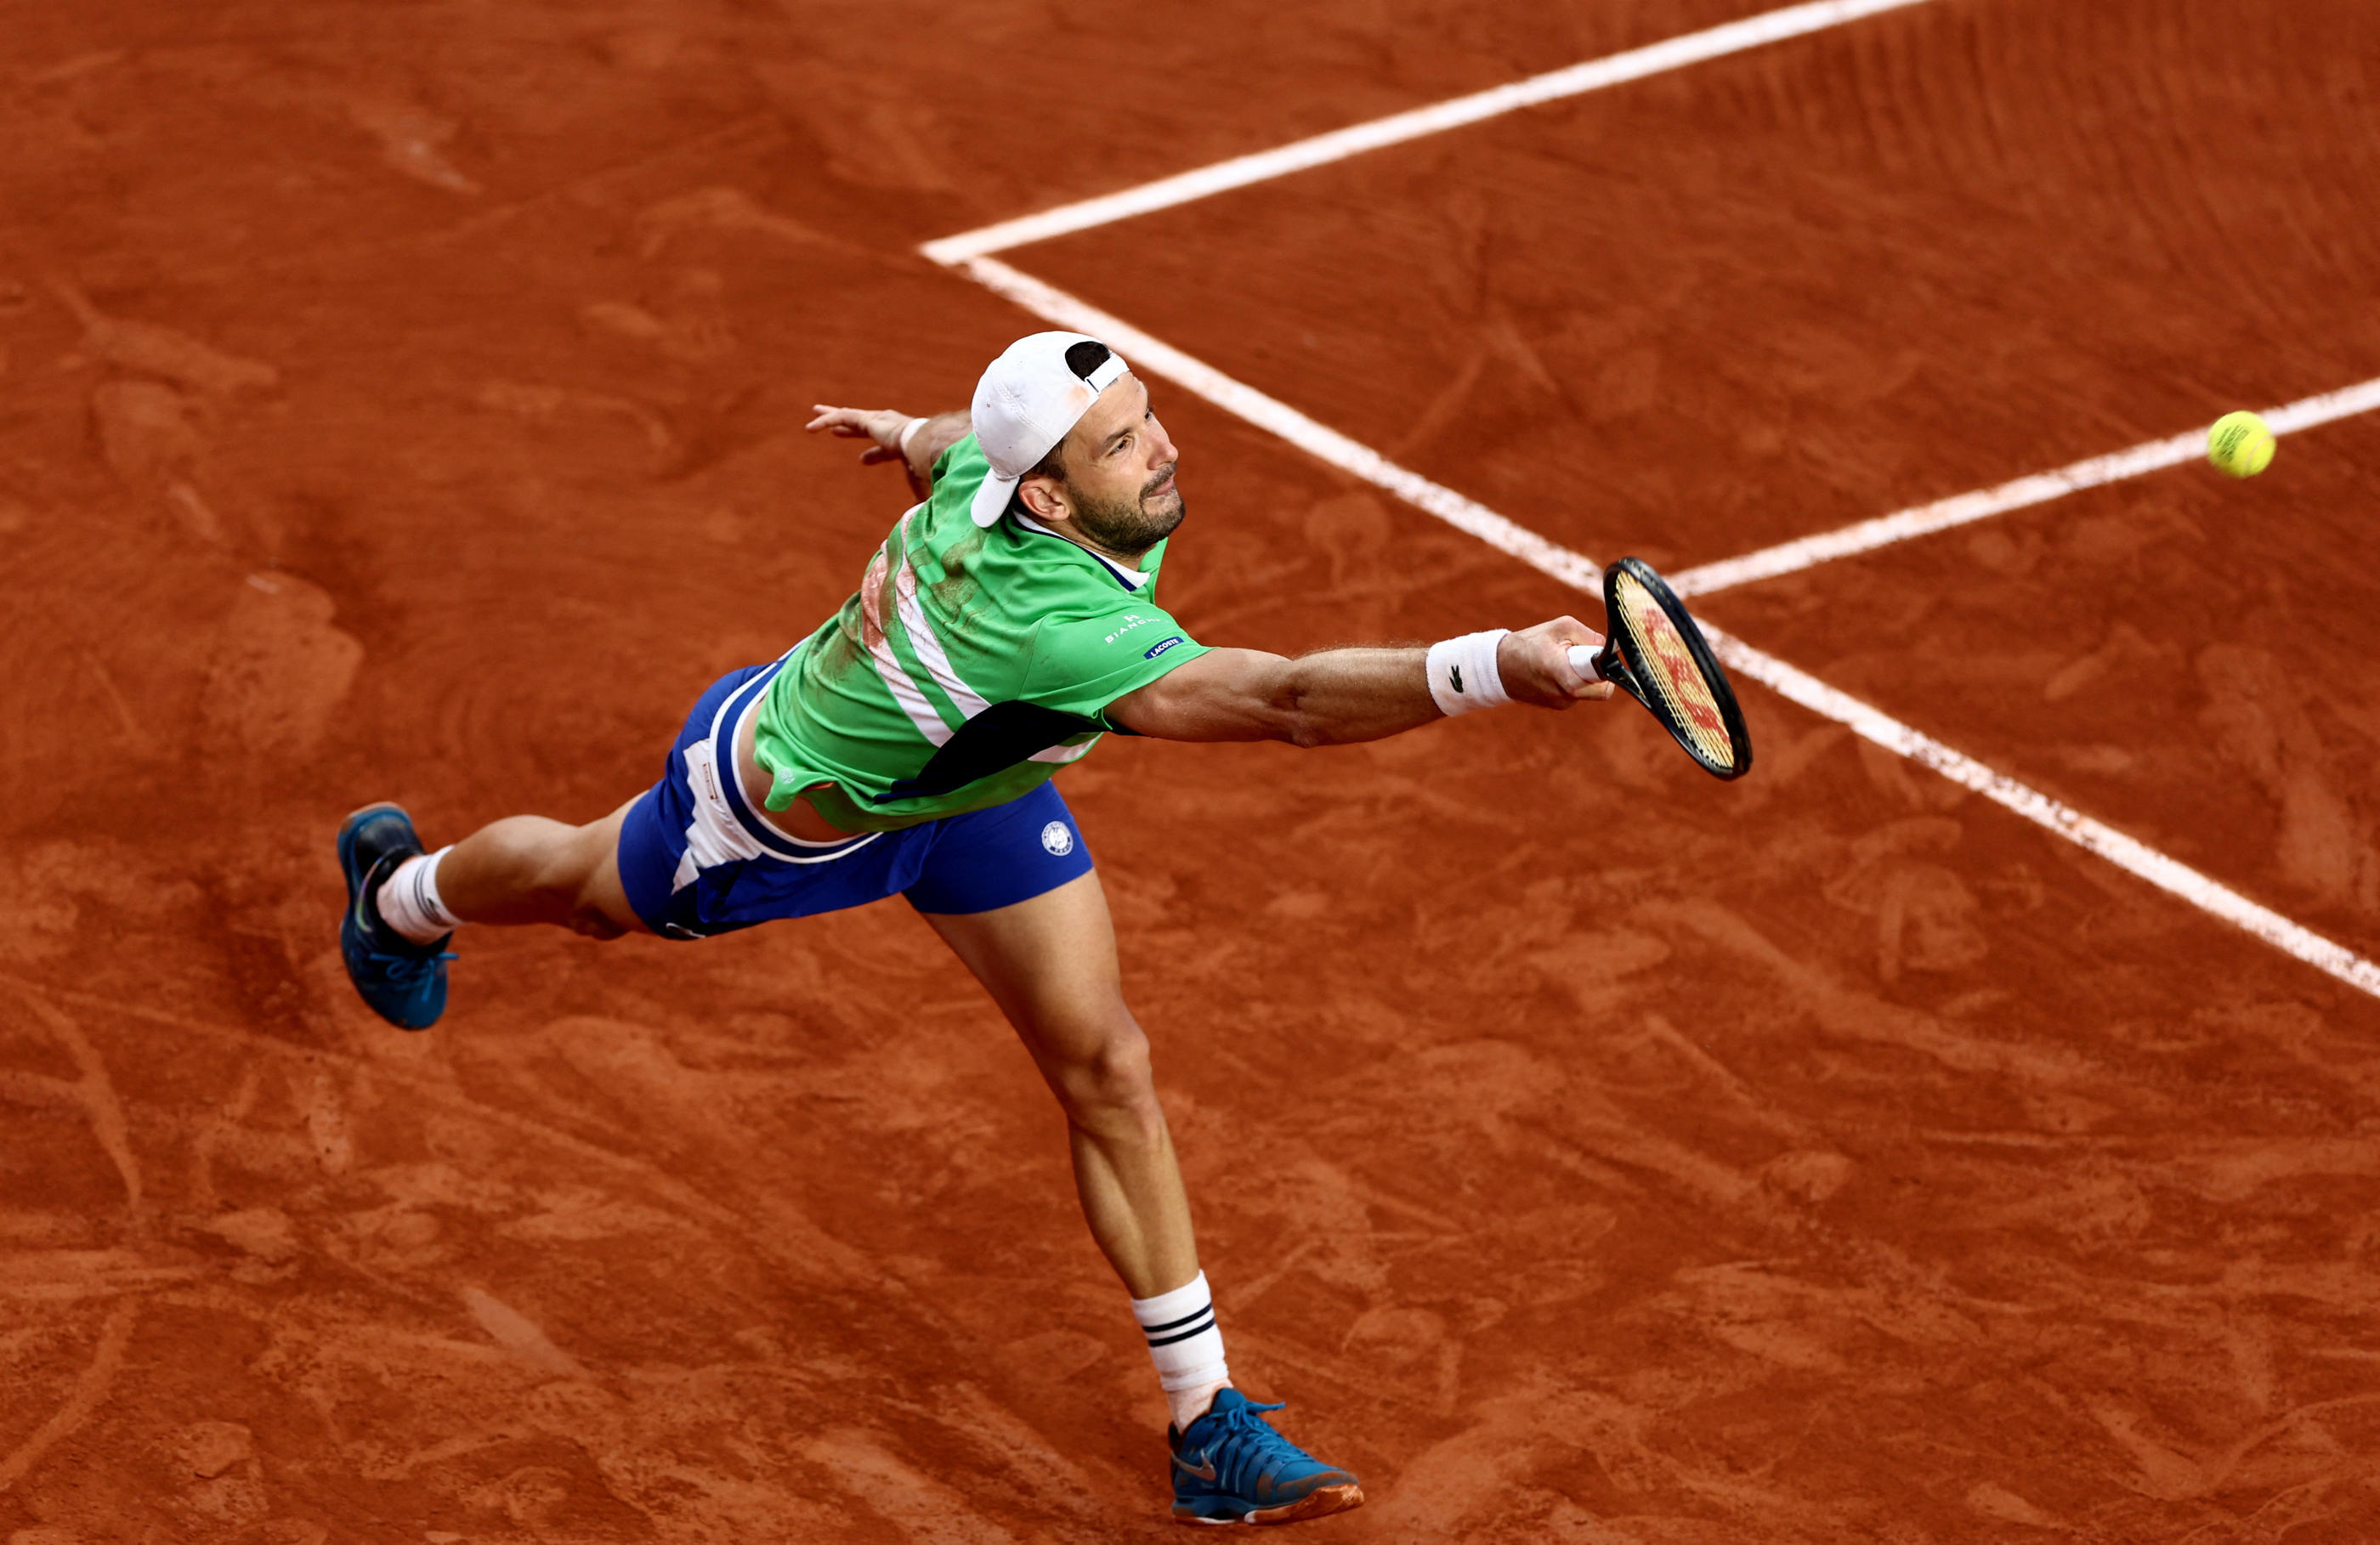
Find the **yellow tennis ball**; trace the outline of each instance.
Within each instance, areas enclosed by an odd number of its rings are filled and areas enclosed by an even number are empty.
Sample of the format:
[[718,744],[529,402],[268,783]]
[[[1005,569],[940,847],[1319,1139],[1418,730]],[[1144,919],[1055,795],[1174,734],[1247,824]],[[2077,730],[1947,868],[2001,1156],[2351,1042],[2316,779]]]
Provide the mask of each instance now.
[[2208,459],[2217,469],[2233,477],[2243,478],[2262,473],[2272,461],[2276,448],[2276,437],[2262,418],[2254,412],[2240,411],[2226,415],[2214,425],[2208,439]]

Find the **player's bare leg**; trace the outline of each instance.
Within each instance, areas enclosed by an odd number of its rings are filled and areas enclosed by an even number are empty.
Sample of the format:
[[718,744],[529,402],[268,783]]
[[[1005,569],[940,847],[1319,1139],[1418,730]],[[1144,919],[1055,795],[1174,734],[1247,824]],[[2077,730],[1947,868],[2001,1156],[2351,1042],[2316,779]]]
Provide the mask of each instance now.
[[601,819],[578,827],[536,815],[511,816],[483,827],[446,851],[439,863],[436,882],[445,910],[461,922],[500,924],[553,923],[595,938],[615,938],[625,933],[649,931],[631,908],[620,878],[617,858],[620,829],[634,799]]
[[1096,1240],[1135,1298],[1150,1298],[1192,1281],[1199,1271],[1187,1198],[1153,1080],[1148,1042],[1123,1000],[1112,923],[1096,870],[1030,900],[980,914],[926,918],[985,986],[1017,1032],[1066,1115],[1080,1204]]
[[1025,1043],[1067,1117],[1078,1196],[1093,1236],[1128,1289],[1170,1402],[1175,1517],[1186,1523],[1283,1523],[1344,1510],[1364,1500],[1354,1476],[1305,1454],[1260,1418],[1275,1407],[1249,1402],[1231,1386],[1206,1280],[1198,1266],[1186,1194],[1152,1074],[1148,1041],[1124,1002],[1111,921],[1096,870],[1028,900],[981,913],[926,917],[985,985]]
[[492,823],[450,849],[426,853],[406,812],[393,804],[368,805],[346,817],[338,833],[337,852],[349,894],[341,926],[341,950],[351,980],[370,1008],[406,1030],[426,1030],[443,1015],[446,996],[445,950],[455,929],[465,922],[503,923],[553,923],[600,939],[647,929],[625,899],[616,858],[620,828],[632,802],[598,821],[577,827],[541,817],[517,816]]

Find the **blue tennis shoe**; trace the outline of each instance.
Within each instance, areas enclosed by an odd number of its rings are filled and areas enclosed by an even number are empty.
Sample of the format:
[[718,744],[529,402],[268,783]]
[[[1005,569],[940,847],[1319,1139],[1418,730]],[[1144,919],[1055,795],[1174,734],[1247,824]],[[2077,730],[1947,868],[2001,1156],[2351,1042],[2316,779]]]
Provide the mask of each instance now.
[[395,803],[378,803],[355,811],[344,820],[337,836],[337,852],[349,895],[340,931],[342,954],[349,978],[368,1006],[387,1021],[409,1031],[427,1030],[443,1015],[447,995],[446,962],[455,958],[443,949],[451,935],[429,945],[416,945],[397,934],[381,919],[373,899],[377,888],[401,863],[424,851],[407,814]]
[[1196,1525],[1280,1524],[1318,1517],[1360,1505],[1364,1498],[1356,1476],[1305,1454],[1260,1418],[1263,1413],[1282,1409],[1282,1405],[1249,1402],[1236,1390],[1227,1386],[1219,1392],[1210,1408],[1184,1430],[1169,1430],[1174,1492],[1172,1515],[1177,1523]]

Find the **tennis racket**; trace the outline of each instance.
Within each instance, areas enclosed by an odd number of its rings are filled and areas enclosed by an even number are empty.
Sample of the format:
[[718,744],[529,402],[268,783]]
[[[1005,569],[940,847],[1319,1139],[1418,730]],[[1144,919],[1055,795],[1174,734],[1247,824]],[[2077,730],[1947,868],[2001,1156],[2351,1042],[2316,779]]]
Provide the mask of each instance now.
[[1599,651],[1581,645],[1570,650],[1571,665],[1587,677],[1611,682],[1645,706],[1698,764],[1720,779],[1732,780],[1750,771],[1752,748],[1736,697],[1702,632],[1668,585],[1643,561],[1628,556],[1609,566],[1604,576],[1608,639]]

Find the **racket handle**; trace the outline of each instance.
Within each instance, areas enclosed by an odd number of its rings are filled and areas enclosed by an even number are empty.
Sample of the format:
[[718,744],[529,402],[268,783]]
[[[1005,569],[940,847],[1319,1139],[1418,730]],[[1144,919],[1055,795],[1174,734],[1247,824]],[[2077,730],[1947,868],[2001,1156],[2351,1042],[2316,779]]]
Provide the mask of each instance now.
[[1591,682],[1604,680],[1597,667],[1597,649],[1593,646],[1573,646],[1569,650],[1569,660],[1572,668]]

